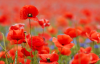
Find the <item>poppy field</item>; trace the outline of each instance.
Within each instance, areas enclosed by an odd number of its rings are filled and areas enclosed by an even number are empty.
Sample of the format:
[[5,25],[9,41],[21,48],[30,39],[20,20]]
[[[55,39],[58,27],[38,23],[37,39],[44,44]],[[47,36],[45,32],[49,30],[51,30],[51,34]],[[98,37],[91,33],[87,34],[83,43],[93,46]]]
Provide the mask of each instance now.
[[100,64],[100,18],[100,0],[0,0],[0,64]]

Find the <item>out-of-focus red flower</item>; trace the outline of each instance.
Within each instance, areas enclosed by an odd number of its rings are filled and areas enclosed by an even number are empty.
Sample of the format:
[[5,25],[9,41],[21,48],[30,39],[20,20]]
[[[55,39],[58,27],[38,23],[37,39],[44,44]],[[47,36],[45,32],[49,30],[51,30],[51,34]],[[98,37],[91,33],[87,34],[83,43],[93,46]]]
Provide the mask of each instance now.
[[19,24],[12,25],[9,29],[9,30],[13,30],[24,29],[24,24],[19,23]]
[[99,58],[96,54],[92,53],[91,52],[92,48],[90,47],[86,47],[88,48],[83,49],[85,48],[80,48],[79,53],[84,53],[90,56],[90,60],[89,63],[91,64],[95,64],[99,59]]
[[49,26],[50,26],[49,20],[45,19],[42,19],[38,20],[39,25],[43,28]]
[[21,51],[25,56],[29,56],[33,57],[32,52],[28,52],[25,48],[22,48]]
[[78,28],[69,28],[67,29],[66,29],[64,33],[68,35],[73,38],[74,38],[80,35],[82,31]]
[[32,36],[32,40],[31,42],[31,38],[29,38],[28,43],[31,49],[31,45],[32,47],[33,52],[35,50],[41,50],[42,48],[45,44],[44,40],[42,40],[44,39],[38,36]]
[[0,54],[0,58],[6,58],[6,53],[7,55],[8,59],[9,57],[8,53],[4,52],[6,51],[1,51]]
[[18,40],[11,40],[10,43],[11,45],[24,43],[26,42],[25,39],[21,39],[21,40],[16,41]]
[[[25,39],[25,35],[23,29],[18,29],[20,30],[10,30],[7,36],[7,38],[10,42],[11,40],[11,43],[17,44],[21,44],[24,40]],[[18,42],[17,43],[17,41],[18,41]]]
[[90,34],[86,33],[88,38],[93,41],[96,41],[98,44],[100,41],[100,33],[99,33],[95,31],[91,31]]
[[62,48],[63,47],[72,48],[74,44],[70,42],[73,41],[71,37],[68,35],[58,35],[57,38],[57,40],[54,36],[52,40],[54,42],[56,46]]
[[85,25],[91,22],[91,20],[89,19],[81,19],[80,18],[79,23]]
[[90,56],[84,53],[79,53],[75,55],[73,61],[72,59],[71,64],[89,64],[90,60]]
[[[16,54],[17,48],[17,47],[12,48],[10,51],[9,49],[9,54],[12,58],[13,59],[14,59]],[[22,48],[23,47],[18,46],[18,53],[17,52],[18,56],[18,57],[23,58],[24,56],[25,55],[21,52]]]
[[4,15],[0,16],[0,24],[5,25],[10,24],[10,22],[7,15],[3,14]]
[[58,48],[59,52],[63,55],[69,56],[71,53],[70,49],[66,47],[62,47],[64,48]]
[[64,17],[65,16],[66,17],[64,18],[73,19],[73,14],[69,12],[65,13]]
[[50,34],[57,34],[57,29],[53,28],[55,27],[49,26],[51,27],[47,27],[49,28],[47,29]]
[[[30,64],[31,62],[31,60],[30,59],[26,59],[18,57],[17,63],[26,64]],[[15,64],[15,59],[13,63],[14,64]],[[26,60],[26,61],[25,62],[25,60]],[[11,62],[11,64],[12,64],[12,63]]]
[[90,47],[85,48],[85,49],[81,47],[79,51],[79,52],[86,53],[87,54],[91,52],[92,48]]
[[5,64],[5,62],[4,61],[0,61],[0,64]]
[[38,51],[39,54],[49,54],[50,50],[49,51],[49,47],[45,46],[43,46],[41,50]]
[[96,21],[100,23],[100,16],[96,16],[95,19]]
[[35,6],[31,5],[25,5],[25,6],[21,8],[20,13],[20,18],[23,19],[32,18],[36,18],[36,17],[38,14],[38,10]]
[[99,62],[99,57],[97,55],[93,53],[89,53],[90,57],[90,64],[95,64],[98,60]]
[[18,40],[25,39],[25,35],[23,29],[19,29],[21,30],[13,30],[9,31],[8,36],[7,34],[7,39],[10,40]]
[[86,33],[90,34],[89,33],[93,30],[94,30],[93,27],[89,26],[90,25],[85,25],[83,28],[81,35],[81,36],[86,37],[87,36]]
[[58,64],[58,62],[57,62],[59,58],[58,54],[54,53],[52,54],[39,54],[39,56],[41,59],[39,63],[42,64]]
[[0,23],[3,23],[7,20],[7,16],[6,15],[2,15],[0,18]]
[[66,18],[62,17],[58,17],[60,18],[57,18],[57,23],[56,23],[58,27],[66,27],[68,25],[68,21],[67,23]]
[[67,55],[67,56],[71,54],[70,48],[71,49],[74,45],[75,44],[71,43],[72,39],[69,35],[58,35],[57,38],[58,38],[57,40],[54,36],[53,39],[53,41],[58,48],[59,52],[63,55]]
[[48,33],[44,33],[40,34],[40,32],[38,35],[43,38],[45,38],[45,40],[49,40],[51,37]]
[[31,62],[31,60],[27,59],[26,58],[26,63],[24,58],[18,58],[18,62],[24,64],[30,64]]
[[90,11],[87,9],[83,9],[82,12],[84,15],[88,17],[89,16],[91,16],[91,11]]

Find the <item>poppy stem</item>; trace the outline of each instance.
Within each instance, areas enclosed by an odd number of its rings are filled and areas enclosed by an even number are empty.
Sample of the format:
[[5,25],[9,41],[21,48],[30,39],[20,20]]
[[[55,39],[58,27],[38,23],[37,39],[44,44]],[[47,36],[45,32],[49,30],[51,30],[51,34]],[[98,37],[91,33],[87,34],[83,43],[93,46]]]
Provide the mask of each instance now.
[[[58,64],[62,64],[62,55],[60,51],[60,63]],[[62,52],[62,48],[61,46],[61,50]]]
[[[5,48],[4,50],[5,50],[6,53],[5,37],[4,37],[4,34],[2,33],[3,36],[4,48]],[[7,61],[7,54],[6,54],[6,64],[8,64],[8,61]],[[1,45],[2,46],[2,45]],[[2,47],[3,48],[3,47]]]
[[[77,52],[80,48],[79,38],[77,28],[77,23],[75,23],[76,34],[77,38],[76,36],[77,46]],[[78,59],[79,63],[80,64],[81,64],[80,53],[78,51],[79,56],[78,54],[79,60]]]
[[18,59],[18,39],[17,42],[17,46],[16,53],[15,60],[15,64],[19,64],[17,63]]
[[5,51],[6,51],[2,45],[0,43],[1,48]]
[[43,37],[45,43],[45,41],[44,31],[44,27],[43,29]]
[[[32,51],[32,39],[31,28],[31,19],[29,19],[30,30],[31,40],[31,51]],[[31,56],[31,63],[33,64],[33,58]],[[31,52],[30,52],[30,53],[31,53]]]
[[[76,37],[77,45],[77,52],[80,48],[79,37],[79,36]],[[81,64],[81,62],[80,53],[78,51],[78,56],[79,60],[78,58],[79,64]]]
[[95,42],[93,40],[93,51],[95,54],[95,49],[94,51],[95,47],[94,49]]

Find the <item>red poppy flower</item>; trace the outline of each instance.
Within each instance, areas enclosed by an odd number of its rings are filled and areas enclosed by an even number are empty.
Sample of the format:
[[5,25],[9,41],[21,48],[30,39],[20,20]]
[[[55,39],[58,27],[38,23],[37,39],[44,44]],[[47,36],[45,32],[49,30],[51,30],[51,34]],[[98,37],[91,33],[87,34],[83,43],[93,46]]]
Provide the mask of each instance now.
[[41,59],[39,63],[42,64],[58,64],[58,62],[57,62],[59,58],[58,54],[54,53],[52,54],[39,54],[39,56]]
[[73,61],[72,59],[71,64],[89,64],[90,60],[90,56],[84,53],[80,53],[75,55]]
[[65,20],[67,19],[63,17],[59,17],[58,19],[57,17],[57,23],[56,23],[58,27],[66,27],[68,24],[67,20]]
[[87,49],[81,48],[80,47],[79,53],[84,53],[90,56],[90,62],[88,63],[92,64],[96,63],[99,59],[99,58],[96,54],[92,53],[91,52],[92,48],[90,47],[85,48]]
[[57,38],[58,38],[57,40],[54,36],[52,41],[55,43],[56,46],[62,48],[62,47],[66,47],[70,49],[71,48],[75,45],[72,43],[71,44],[72,38],[68,35],[58,35]]
[[38,10],[35,6],[29,5],[25,5],[25,6],[21,8],[20,13],[20,18],[23,19],[32,18],[36,18],[36,17],[38,14]]
[[31,62],[31,60],[30,59],[26,59],[26,63],[24,58],[18,58],[18,62],[22,64],[30,64]]
[[25,39],[21,39],[21,40],[16,41],[18,40],[11,40],[10,43],[11,45],[24,43],[26,42]]
[[79,23],[85,25],[91,22],[91,20],[89,19],[81,19],[80,18]]
[[[17,48],[17,47],[12,48],[10,51],[9,49],[9,54],[12,58],[13,59],[14,59],[16,54]],[[23,58],[24,56],[25,55],[21,52],[22,48],[23,47],[18,46],[18,53],[18,57]]]
[[99,33],[95,31],[91,31],[90,34],[86,33],[87,36],[90,40],[95,41],[98,43],[100,42],[100,33]]
[[48,26],[48,32],[51,34],[55,34],[53,35],[57,34],[57,29],[53,28],[55,27],[50,26],[49,28]]
[[38,20],[39,25],[43,28],[49,26],[50,26],[49,20],[45,19],[42,19]]
[[89,34],[93,29],[94,31],[93,27],[89,26],[90,25],[85,25],[82,31],[81,36],[82,36],[86,37],[86,33],[88,33]]
[[64,16],[69,19],[73,19],[73,14],[69,12],[67,12],[67,14],[66,12]]
[[64,48],[58,48],[59,52],[63,55],[69,56],[71,53],[70,49],[66,47],[62,47]]
[[0,64],[5,64],[5,62],[4,61],[0,61]]
[[11,22],[7,22],[9,21],[8,17],[9,18],[7,15],[3,14],[0,18],[0,24],[5,25],[9,24]]
[[87,16],[91,16],[91,11],[87,10],[89,9],[84,9],[83,8],[82,13]]
[[85,48],[85,49],[81,47],[79,51],[79,52],[86,53],[87,54],[91,52],[92,48],[90,47]]
[[99,57],[95,54],[93,53],[88,54],[90,55],[90,64],[95,64],[98,60],[99,62]]
[[40,34],[40,32],[38,35],[43,38],[45,38],[45,40],[49,40],[51,37],[48,33],[44,33]]
[[24,29],[24,24],[18,23],[20,24],[16,24],[10,27],[9,30],[13,30]]
[[4,52],[6,51],[1,51],[0,54],[0,58],[6,58],[6,53],[8,58],[9,57],[8,53]]
[[[20,63],[23,64],[30,64],[31,62],[31,60],[30,59],[26,59],[18,57],[17,63],[20,64]],[[13,63],[14,64],[15,64],[15,59]],[[26,61],[25,62],[25,60],[26,60]],[[11,62],[11,64],[12,64],[12,63]]]
[[73,38],[79,36],[80,35],[82,31],[80,29],[76,28],[77,29],[73,28],[70,28],[66,29],[64,33],[68,35]]
[[45,45],[43,38],[42,38],[38,36],[32,36],[32,40],[31,42],[31,38],[29,38],[28,43],[31,48],[32,45],[32,49],[33,51],[36,50],[41,50],[43,46],[44,45]]
[[73,43],[69,43],[73,40],[72,39],[69,35],[58,35],[57,38],[59,39],[57,39],[53,37],[53,41],[58,48],[59,52],[63,55],[65,55],[69,56],[71,53],[70,49],[75,45]]
[[28,52],[25,48],[22,48],[21,51],[25,56],[29,56],[33,57],[32,52]]
[[14,40],[21,40],[25,39],[25,35],[23,29],[18,29],[20,30],[10,30],[7,36],[7,38],[9,41]]
[[50,50],[49,51],[49,47],[45,46],[43,46],[41,50],[38,51],[39,54],[49,54]]

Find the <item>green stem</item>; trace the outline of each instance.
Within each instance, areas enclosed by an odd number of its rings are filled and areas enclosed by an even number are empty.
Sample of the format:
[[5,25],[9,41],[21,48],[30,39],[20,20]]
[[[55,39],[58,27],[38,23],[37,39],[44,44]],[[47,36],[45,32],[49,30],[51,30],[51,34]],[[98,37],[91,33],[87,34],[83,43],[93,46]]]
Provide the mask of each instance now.
[[4,51],[6,51],[4,47],[0,44],[0,45]]
[[17,42],[17,47],[15,59],[15,64],[17,64],[18,56],[18,39]]
[[[60,51],[60,64],[62,64],[62,55]],[[61,50],[62,52],[62,48],[61,46]]]
[[95,54],[95,47],[94,49],[95,42],[93,40],[93,51]]
[[[31,19],[29,19],[30,30],[31,40],[31,52],[32,50],[32,39],[31,28]],[[31,63],[33,64],[33,58],[31,56]]]
[[[5,48],[5,52],[6,52],[5,37],[4,37],[4,34],[2,33],[3,36],[3,41],[4,41],[4,48],[2,47],[4,49]],[[8,61],[7,61],[7,54],[6,54],[6,63],[8,64]],[[2,45],[1,45],[2,46]]]
[[45,41],[44,31],[44,27],[43,29],[43,37],[45,43]]
[[35,57],[34,55],[34,64],[38,64],[36,53],[37,54],[36,50],[35,49],[34,53]]

